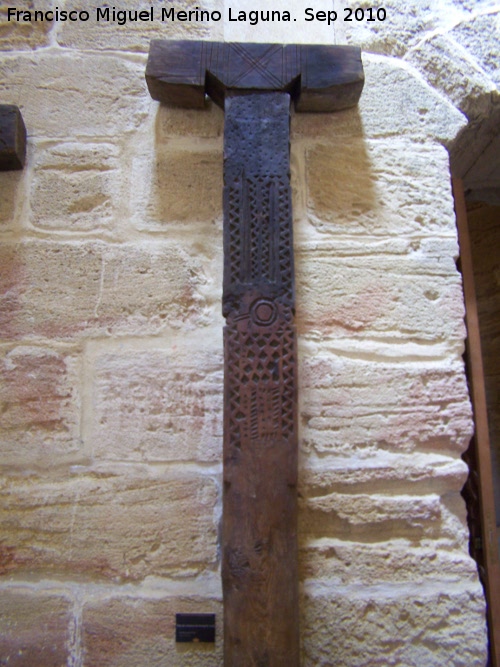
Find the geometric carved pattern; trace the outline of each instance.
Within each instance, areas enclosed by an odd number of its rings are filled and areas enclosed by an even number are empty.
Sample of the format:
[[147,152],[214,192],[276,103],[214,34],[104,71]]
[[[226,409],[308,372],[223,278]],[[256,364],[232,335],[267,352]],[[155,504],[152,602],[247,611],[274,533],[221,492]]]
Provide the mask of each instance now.
[[[224,154],[224,270],[223,311],[227,321],[224,331],[224,490],[222,575],[225,612],[225,665],[298,667],[297,513],[296,350],[293,319],[294,307],[292,220],[289,166],[289,94],[275,92],[228,96],[225,107]],[[238,47],[240,69],[257,66],[248,47]],[[264,56],[262,64],[282,53],[273,46]],[[266,627],[266,633],[259,632],[258,627]]]
[[357,105],[364,79],[360,48],[351,46],[252,44],[238,44],[183,40],[153,40],[145,74],[152,98],[180,108],[205,108],[207,95],[224,110],[224,255],[223,312],[227,322],[224,333],[224,442],[222,544],[222,577],[224,604],[224,667],[299,667],[297,528],[297,452],[293,256],[289,146],[290,104],[292,99],[298,111],[327,112]]
[[[295,357],[293,325],[285,321],[278,321],[272,331],[248,331],[241,328],[242,320],[225,328],[225,341],[227,365],[229,372],[227,388],[227,408],[229,412],[229,437],[235,446],[240,447],[252,441],[287,440],[294,437]],[[266,308],[271,314],[271,308],[265,300],[259,304],[261,309]]]
[[247,177],[242,173],[228,187],[229,263],[229,285],[241,284],[250,285],[265,283],[279,287],[282,295],[292,299],[292,262],[293,254],[290,224],[291,208],[289,183],[275,177],[260,176],[255,178]]
[[204,76],[206,71],[210,71],[230,88],[250,88],[256,85],[262,88],[265,81],[272,89],[282,89],[299,75],[300,67],[300,47],[291,44],[286,50],[280,44],[270,44],[263,50],[261,45],[254,44],[203,42],[200,60],[200,76]]

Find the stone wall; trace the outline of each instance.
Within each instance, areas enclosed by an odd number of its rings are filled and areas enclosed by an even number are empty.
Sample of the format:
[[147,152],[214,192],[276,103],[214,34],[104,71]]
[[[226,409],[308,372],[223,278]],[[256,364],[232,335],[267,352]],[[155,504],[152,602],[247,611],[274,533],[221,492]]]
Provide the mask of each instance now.
[[[366,84],[359,108],[330,115],[292,116],[292,153],[300,372],[300,528],[303,667],[478,666],[486,663],[484,601],[474,562],[468,556],[465,508],[460,492],[468,471],[460,456],[471,438],[472,422],[462,359],[465,330],[447,149],[462,129],[494,104],[499,72],[491,57],[500,15],[500,2],[456,0],[429,2],[387,0],[385,22],[268,24],[196,23],[12,23],[1,9],[0,101],[21,106],[30,137],[25,171],[0,174],[1,385],[0,663],[17,666],[118,667],[221,666],[221,593],[219,573],[218,530],[221,512],[222,368],[222,112],[211,104],[206,112],[168,110],[151,101],[143,79],[150,38],[244,39],[352,43],[363,47]],[[215,647],[174,645],[175,611],[216,611],[219,632]],[[321,1],[316,8],[342,10],[353,3]],[[57,3],[51,0],[32,0],[25,7],[47,10]],[[142,9],[148,2],[122,0],[119,9]],[[209,0],[202,7],[226,12],[220,0]],[[287,7],[302,17],[305,3],[291,2]],[[59,9],[80,7],[73,0],[59,1]],[[187,0],[177,8],[196,6]]]

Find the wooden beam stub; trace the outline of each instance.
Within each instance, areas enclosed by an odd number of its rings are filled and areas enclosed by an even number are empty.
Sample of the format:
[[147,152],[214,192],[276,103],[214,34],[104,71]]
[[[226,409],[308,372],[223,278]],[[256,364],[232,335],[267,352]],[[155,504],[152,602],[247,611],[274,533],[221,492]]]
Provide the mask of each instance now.
[[26,152],[26,130],[22,116],[18,107],[13,105],[0,105],[0,171],[19,170],[23,168],[25,162]]

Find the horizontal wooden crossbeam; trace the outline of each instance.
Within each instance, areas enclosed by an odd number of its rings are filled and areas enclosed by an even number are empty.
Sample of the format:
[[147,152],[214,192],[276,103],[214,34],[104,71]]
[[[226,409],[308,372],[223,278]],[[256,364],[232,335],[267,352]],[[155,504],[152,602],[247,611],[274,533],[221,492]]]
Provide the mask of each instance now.
[[203,108],[208,94],[220,107],[224,108],[224,100],[228,91],[233,90],[254,92],[259,91],[274,91],[287,92],[291,95],[297,111],[312,112],[324,112],[340,110],[357,104],[364,84],[364,77],[360,48],[348,46],[297,45],[209,42],[152,40],[146,72],[147,85],[153,98],[168,105],[189,108]]

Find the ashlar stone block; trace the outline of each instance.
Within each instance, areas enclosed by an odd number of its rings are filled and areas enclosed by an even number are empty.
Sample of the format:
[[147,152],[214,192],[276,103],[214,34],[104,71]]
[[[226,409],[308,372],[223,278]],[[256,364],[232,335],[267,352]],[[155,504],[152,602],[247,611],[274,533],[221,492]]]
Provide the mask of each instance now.
[[[115,597],[91,600],[85,604],[83,611],[82,634],[82,651],[85,667],[136,667],[141,664],[153,667],[218,667],[222,664],[222,605],[219,600],[202,597],[164,597],[160,599],[135,598],[130,596]],[[216,644],[175,644],[175,616],[177,612],[188,613],[216,613]]]
[[205,570],[215,568],[217,558],[217,528],[214,521],[217,487],[213,479],[202,473],[170,468],[167,472],[156,469],[117,469],[116,463],[112,468],[101,468],[91,471],[77,470],[69,477],[3,477],[0,489],[0,572],[4,574],[36,573],[40,575],[74,577],[85,576],[116,580],[140,580],[148,576],[194,576]]
[[408,53],[406,58],[420,70],[431,86],[439,90],[445,95],[471,119],[488,113],[491,103],[491,93],[497,89],[495,83],[473,58],[470,53],[451,37],[456,34],[457,38],[460,34],[453,30],[449,35],[436,35],[424,41]]
[[420,451],[459,454],[467,448],[472,434],[471,412],[462,361],[424,361],[406,363],[371,361],[318,353],[314,358],[304,359],[301,368],[302,405],[301,409],[302,431],[302,445],[307,453],[346,455],[385,451],[399,453]]
[[63,596],[41,591],[25,586],[19,586],[0,589],[0,654],[3,664],[15,667],[30,667],[41,664],[45,667],[59,667],[70,663],[72,638],[74,624],[72,610],[72,602]]
[[376,581],[379,585],[402,583],[414,585],[416,581],[445,587],[450,584],[465,583],[477,583],[477,566],[466,550],[450,550],[449,544],[430,539],[425,545],[413,544],[401,537],[394,537],[386,541],[379,541],[374,543],[340,539],[336,537],[323,537],[321,538],[304,540],[300,548],[300,567],[302,579],[326,579],[335,585],[371,585]]
[[222,389],[223,385],[222,348],[207,349],[207,338],[203,343],[187,346],[176,340],[168,349],[155,349],[150,344],[148,350],[122,349],[118,352],[101,353],[95,358],[93,374],[92,447],[94,456],[100,460],[159,461],[220,461],[222,454]]
[[386,336],[398,341],[445,342],[461,347],[465,332],[463,321],[463,300],[460,277],[454,267],[452,273],[444,267],[426,275],[424,266],[419,268],[410,260],[372,256],[359,256],[350,258],[329,252],[330,244],[323,248],[319,245],[300,248],[296,251],[297,291],[297,326],[300,333],[307,336],[314,335],[358,338],[373,337],[381,339]]
[[[62,46],[75,49],[110,50],[140,52],[148,52],[150,39],[204,39],[218,40],[222,39],[223,29],[223,18],[219,21],[205,20],[196,20],[196,14],[192,13],[192,20],[183,21],[166,18],[162,22],[162,9],[167,15],[172,6],[176,11],[194,12],[197,8],[211,12],[218,9],[223,15],[223,4],[221,0],[208,0],[201,5],[195,0],[184,0],[176,5],[169,3],[151,3],[147,1],[122,0],[116,7],[110,4],[92,6],[91,18],[87,23],[67,22],[62,25],[57,37],[58,43]],[[70,0],[65,7],[68,11],[81,8],[81,4],[75,0]],[[145,12],[144,17],[151,16],[151,8],[153,8],[153,19],[141,20],[135,13]],[[98,7],[102,10],[97,14]]]
[[192,236],[193,224],[202,223],[211,225],[222,218],[222,144],[219,150],[208,149],[204,150],[196,149],[192,150],[173,148],[167,142],[164,146],[155,148],[155,154],[147,153],[134,159],[134,181],[137,185],[134,200],[134,225],[141,230],[158,231],[189,229]]
[[21,346],[3,350],[0,356],[0,402],[2,406],[0,417],[0,466],[55,466],[65,463],[81,460],[83,447],[80,435],[80,360],[76,355],[57,352],[45,347]]
[[342,138],[309,148],[306,155],[306,171],[309,209],[311,223],[319,230],[333,234],[366,234],[374,236],[387,236],[455,234],[455,222],[451,197],[448,152],[441,146],[418,143],[400,139],[370,140],[354,137],[348,141]]
[[299,525],[302,534],[316,539],[324,537],[363,542],[385,542],[396,536],[413,544],[426,544],[434,540],[440,540],[453,549],[465,548],[468,534],[465,519],[464,502],[460,507],[456,499],[442,498],[434,494],[422,496],[407,495],[333,493],[302,500]]
[[4,244],[0,251],[3,271],[0,277],[0,293],[2,297],[0,313],[0,336],[9,339],[43,337],[68,339],[99,334],[154,333],[168,326],[180,328],[189,324],[201,325],[207,322],[206,298],[202,291],[205,278],[202,259],[190,256],[180,244],[168,242],[112,245],[96,242],[63,243],[35,241],[19,244]]
[[0,173],[0,233],[9,232],[13,232],[20,223],[26,179],[26,171],[8,171]]
[[[347,43],[359,46],[365,51],[401,57],[413,46],[436,28],[445,28],[458,18],[459,14],[447,1],[438,3],[428,0],[385,0],[380,6],[386,10],[386,20],[356,20],[354,13],[343,26]],[[366,9],[375,5],[369,0],[356,1],[352,0],[342,1],[336,0],[335,5],[354,9]]]
[[156,138],[157,146],[165,143],[171,138],[183,137],[190,138],[194,137],[202,139],[221,137],[223,132],[224,116],[223,111],[214,103],[209,100],[206,101],[207,108],[200,113],[200,109],[180,109],[163,105],[158,106],[156,118]]
[[441,667],[447,663],[456,667],[483,667],[486,662],[486,634],[483,593],[479,583],[448,584],[395,586],[322,587],[321,581],[306,587],[302,607],[303,611],[304,667],[351,667],[355,665],[369,665],[373,667]]
[[330,142],[333,137],[343,136],[342,141],[351,147],[351,136],[362,137],[364,142],[368,138],[391,137],[403,137],[413,138],[418,141],[437,141],[445,143],[451,142],[466,123],[465,117],[438,92],[425,82],[420,74],[406,62],[375,55],[363,53],[363,62],[365,77],[365,85],[358,105],[354,108],[330,114],[294,114],[292,122],[292,137],[302,137],[307,140],[317,138],[326,143]]
[[374,494],[381,493],[401,494],[410,493],[417,495],[459,493],[463,488],[469,472],[468,466],[458,455],[452,456],[439,452],[422,453],[415,451],[408,453],[395,453],[381,450],[375,453],[364,455],[360,452],[353,452],[352,456],[322,456],[313,463],[305,463],[301,470],[300,491],[304,498],[326,495],[333,492]]
[[151,103],[146,88],[142,63],[122,57],[107,55],[81,54],[74,52],[42,51],[24,55],[8,55],[0,58],[0,97],[4,103],[15,104],[21,108],[26,125],[32,137],[54,137],[71,138],[86,136],[115,138],[136,130],[146,117]]
[[470,53],[480,66],[492,79],[496,83],[497,87],[500,86],[500,59],[498,55],[500,46],[500,7],[497,2],[496,9],[498,11],[477,16],[469,21],[465,21],[456,26],[450,33],[453,38]]
[[119,151],[116,146],[110,143],[65,143],[36,146],[35,167],[31,188],[31,221],[33,225],[40,228],[67,231],[95,231],[111,229],[118,212],[121,200],[120,196]]
[[[10,6],[5,5],[0,8],[0,51],[27,50],[48,46],[50,39],[50,33],[54,27],[54,23],[46,21],[41,22],[8,20],[8,15],[7,11],[9,7],[13,7],[12,3]],[[18,9],[32,12],[37,10],[46,11],[52,9],[53,4],[52,0],[25,0]]]

